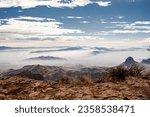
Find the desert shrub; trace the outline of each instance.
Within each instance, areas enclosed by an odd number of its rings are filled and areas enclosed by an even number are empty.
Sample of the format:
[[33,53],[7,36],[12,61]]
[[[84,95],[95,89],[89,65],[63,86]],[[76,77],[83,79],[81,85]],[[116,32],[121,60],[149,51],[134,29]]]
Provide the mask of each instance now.
[[88,84],[87,85],[94,83],[93,82],[90,76],[88,75],[83,75],[79,77],[79,82],[84,84]]
[[113,68],[110,72],[110,77],[112,77],[112,81],[124,81],[125,79],[128,75],[128,70],[125,68],[121,66],[117,66],[119,67]]
[[59,82],[60,83],[69,84],[70,83],[70,79],[67,77],[63,78],[61,78]]
[[143,69],[143,68],[137,65],[133,65],[135,66],[131,66],[128,70],[129,75],[135,77],[141,76],[141,72]]
[[112,81],[110,76],[108,71],[107,74],[104,75],[96,80],[96,83],[100,83],[111,82]]

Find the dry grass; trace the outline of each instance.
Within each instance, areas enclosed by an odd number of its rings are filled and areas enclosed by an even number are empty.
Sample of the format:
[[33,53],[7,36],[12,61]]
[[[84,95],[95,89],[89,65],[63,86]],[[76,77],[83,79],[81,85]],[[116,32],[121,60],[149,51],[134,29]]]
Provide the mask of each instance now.
[[63,78],[59,80],[59,83],[68,84],[72,83],[71,82],[70,78],[66,77],[67,78]]
[[128,72],[129,76],[136,77],[141,77],[141,72],[143,69],[144,68],[137,65],[133,65],[135,66],[130,66],[132,67],[128,68]]
[[90,76],[88,75],[83,75],[79,77],[79,83],[87,85],[89,85],[93,84],[93,82]]
[[124,81],[125,79],[128,75],[128,70],[121,66],[119,66],[117,67],[112,69],[109,74],[110,74],[110,77],[112,77],[112,81],[115,81],[113,82],[118,81]]

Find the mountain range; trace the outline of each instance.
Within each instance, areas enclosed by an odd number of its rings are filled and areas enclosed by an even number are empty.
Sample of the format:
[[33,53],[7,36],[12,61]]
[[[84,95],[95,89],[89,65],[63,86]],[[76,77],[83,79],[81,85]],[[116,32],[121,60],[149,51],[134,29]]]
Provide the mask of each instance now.
[[98,79],[98,78],[103,76],[103,75],[107,74],[109,68],[100,67],[86,68],[87,67],[77,69],[71,68],[70,69],[60,66],[51,66],[35,65],[27,65],[20,69],[14,70],[13,69],[6,71],[8,72],[3,72],[0,76],[4,78],[5,77],[15,76],[28,77],[32,79],[41,80],[59,80],[63,78],[74,78],[74,79],[78,78],[82,75],[88,75],[92,77],[92,79]]
[[[58,66],[53,66],[35,65],[28,65],[23,67],[20,69],[16,69],[18,70],[11,69],[7,71],[0,74],[0,77],[7,78],[7,77],[16,76],[27,77],[32,79],[41,80],[61,80],[59,79],[67,78],[76,79],[83,75],[87,75],[91,77],[92,79],[96,80],[103,77],[108,74],[109,70],[113,68],[107,67],[72,67]],[[130,67],[136,65],[141,66],[146,68],[144,69],[146,72],[146,73],[150,72],[150,57],[149,59],[145,59],[140,62],[140,63],[136,61],[131,57],[128,57],[121,65],[121,66]],[[143,73],[145,73],[144,71]]]
[[124,61],[126,62],[124,62],[120,65],[127,66],[140,65],[146,64],[150,65],[150,58],[146,59],[144,59],[140,62],[135,61],[133,57],[129,56],[131,57],[129,57]]

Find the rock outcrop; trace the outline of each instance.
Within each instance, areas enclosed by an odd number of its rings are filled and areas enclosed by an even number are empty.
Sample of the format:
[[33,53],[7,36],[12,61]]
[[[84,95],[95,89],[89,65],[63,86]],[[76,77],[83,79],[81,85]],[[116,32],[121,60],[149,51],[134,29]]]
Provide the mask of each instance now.
[[130,66],[137,65],[139,63],[135,61],[132,57],[128,57],[125,61],[126,62],[124,62],[120,65],[126,66]]
[[143,59],[141,63],[148,64],[150,64],[150,58],[146,59]]

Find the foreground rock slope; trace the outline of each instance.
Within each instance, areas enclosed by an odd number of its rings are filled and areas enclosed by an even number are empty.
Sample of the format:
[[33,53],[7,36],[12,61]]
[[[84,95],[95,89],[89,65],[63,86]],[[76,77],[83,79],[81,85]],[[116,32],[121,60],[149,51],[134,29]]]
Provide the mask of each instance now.
[[0,99],[9,99],[7,100],[14,99],[20,99],[18,100],[26,99],[30,99],[55,100],[61,100],[59,99],[68,100],[109,100],[114,99],[112,100],[121,99],[121,100],[126,99],[124,100],[140,99],[144,100],[145,99],[150,99],[150,80],[146,79],[129,77],[126,80],[122,82],[103,82],[99,83],[93,82],[77,82],[71,83],[60,81],[61,82],[51,81],[43,81],[31,79],[23,77],[19,77],[16,76],[5,79],[1,79],[0,82]]

